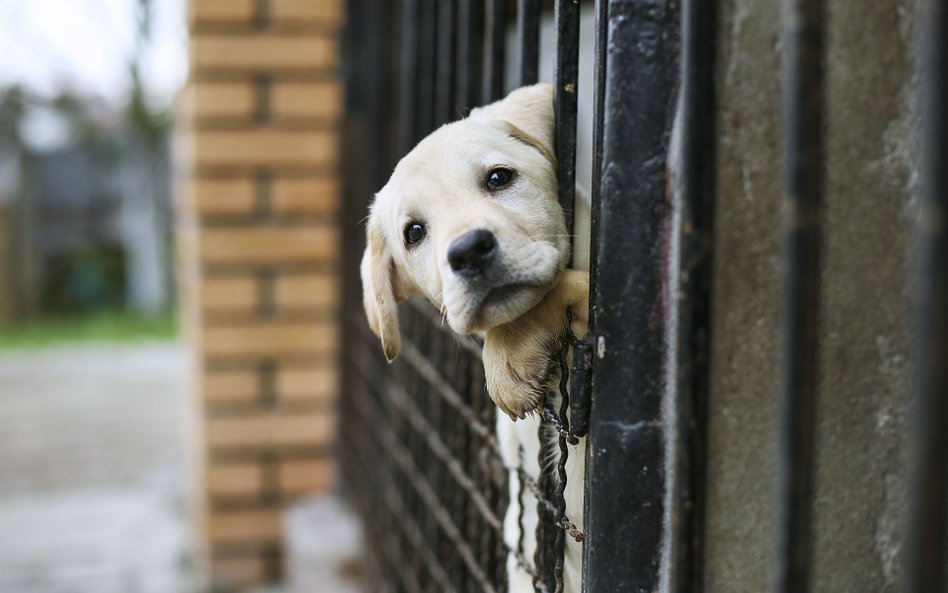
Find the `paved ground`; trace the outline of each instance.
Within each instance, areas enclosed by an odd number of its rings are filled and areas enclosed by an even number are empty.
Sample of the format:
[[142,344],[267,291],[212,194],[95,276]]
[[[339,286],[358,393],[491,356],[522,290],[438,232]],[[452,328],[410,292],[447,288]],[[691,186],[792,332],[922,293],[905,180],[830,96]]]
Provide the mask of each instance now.
[[185,514],[187,463],[185,451],[188,418],[184,387],[186,359],[182,348],[170,344],[129,346],[95,345],[16,353],[0,353],[0,593],[183,593],[191,590],[188,565],[192,540]]
[[287,593],[359,593],[363,591],[360,585],[361,566],[360,561],[361,535],[359,525],[341,502],[334,497],[321,495],[298,503],[289,509],[285,517],[287,553]]
[[[0,354],[0,593],[195,593],[191,568],[194,540],[187,517],[190,468],[188,454],[192,408],[186,400],[187,360],[184,348],[174,344],[135,345],[96,345]],[[299,592],[358,593],[359,587],[341,568],[358,562],[358,526],[333,497],[319,497],[296,504],[287,517],[290,573],[287,588],[267,589],[265,593]]]

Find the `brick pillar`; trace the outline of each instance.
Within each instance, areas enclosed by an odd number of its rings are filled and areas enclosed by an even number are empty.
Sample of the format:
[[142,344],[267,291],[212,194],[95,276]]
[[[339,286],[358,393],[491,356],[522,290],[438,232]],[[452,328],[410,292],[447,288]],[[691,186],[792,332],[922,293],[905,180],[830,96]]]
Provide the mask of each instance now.
[[180,157],[187,172],[180,213],[186,325],[195,347],[198,372],[197,391],[202,411],[203,464],[202,478],[203,524],[213,580],[245,585],[278,578],[281,564],[281,513],[287,502],[304,494],[331,488],[333,469],[329,453],[335,429],[333,402],[337,389],[335,358],[337,350],[337,232],[335,221],[338,199],[336,127],[341,108],[341,90],[336,74],[339,51],[337,41],[343,15],[342,0],[191,0],[191,80],[184,102]]

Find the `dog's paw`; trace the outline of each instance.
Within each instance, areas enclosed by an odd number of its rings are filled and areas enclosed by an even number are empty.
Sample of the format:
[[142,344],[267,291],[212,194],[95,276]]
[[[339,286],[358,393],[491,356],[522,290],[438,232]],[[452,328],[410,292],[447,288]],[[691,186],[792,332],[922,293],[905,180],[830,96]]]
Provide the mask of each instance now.
[[588,273],[584,271],[568,269],[561,271],[551,295],[550,300],[555,302],[555,306],[568,307],[571,314],[570,331],[575,338],[580,339],[584,338],[588,332],[589,314],[589,286]]
[[486,332],[483,354],[486,381],[489,395],[499,408],[513,420],[522,419],[540,407],[546,394],[559,379],[559,367],[556,355],[565,336],[565,323],[557,329],[547,330],[532,323],[516,321]]
[[483,357],[488,393],[497,406],[515,421],[537,410],[549,389],[559,381],[560,375],[558,355],[570,333],[579,338],[584,337],[588,329],[588,276],[586,272],[574,270],[563,270],[546,296],[532,309],[514,321],[488,330],[485,335]]

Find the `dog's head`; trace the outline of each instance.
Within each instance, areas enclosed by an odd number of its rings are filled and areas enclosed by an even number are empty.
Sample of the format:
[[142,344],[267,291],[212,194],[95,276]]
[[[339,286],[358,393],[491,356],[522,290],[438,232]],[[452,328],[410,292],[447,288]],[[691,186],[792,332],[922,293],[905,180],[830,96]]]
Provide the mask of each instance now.
[[515,90],[503,100],[473,111],[468,118],[441,127],[423,140],[398,163],[391,178],[375,198],[368,221],[367,244],[361,266],[364,305],[371,328],[380,337],[387,359],[392,360],[401,348],[396,304],[408,296],[421,293],[443,311],[451,328],[460,334],[484,331],[516,319],[539,302],[569,258],[569,245],[563,214],[557,200],[553,138],[553,88],[542,84]]

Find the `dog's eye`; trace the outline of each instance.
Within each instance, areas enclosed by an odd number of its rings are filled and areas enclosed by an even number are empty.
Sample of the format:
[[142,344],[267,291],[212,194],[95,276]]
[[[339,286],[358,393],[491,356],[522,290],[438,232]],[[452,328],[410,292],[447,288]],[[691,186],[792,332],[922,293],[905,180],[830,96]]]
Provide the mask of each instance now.
[[488,190],[493,191],[501,189],[508,185],[513,180],[514,172],[510,169],[502,167],[497,167],[489,171],[487,176],[486,185]]
[[411,245],[416,243],[423,239],[426,233],[425,227],[421,223],[414,222],[407,224],[404,230],[404,237],[406,245]]

